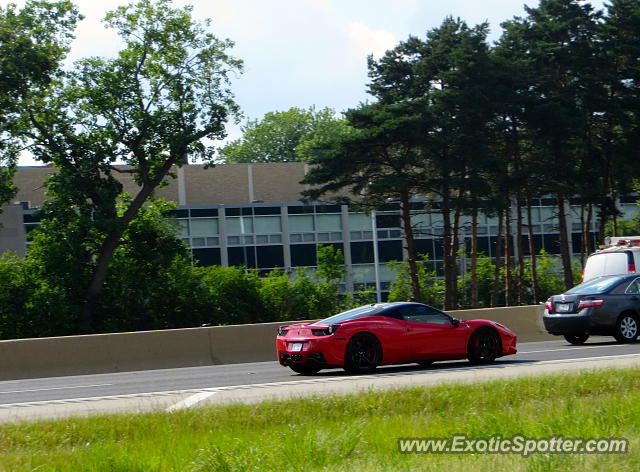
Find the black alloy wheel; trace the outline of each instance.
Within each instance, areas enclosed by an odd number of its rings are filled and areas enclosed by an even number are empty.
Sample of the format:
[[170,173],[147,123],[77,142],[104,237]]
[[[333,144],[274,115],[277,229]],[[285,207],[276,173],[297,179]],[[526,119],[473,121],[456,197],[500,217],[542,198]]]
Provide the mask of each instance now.
[[568,335],[564,335],[565,340],[571,344],[576,345],[581,345],[585,343],[589,337],[589,335],[587,334],[566,334]]
[[493,362],[501,353],[501,342],[498,333],[493,329],[486,327],[482,327],[475,331],[471,336],[468,343],[468,353],[467,357],[471,364],[487,364]]
[[373,372],[380,363],[382,356],[382,350],[379,341],[373,335],[366,333],[362,333],[354,336],[350,341],[345,352],[345,359],[344,370],[348,373],[356,374]]

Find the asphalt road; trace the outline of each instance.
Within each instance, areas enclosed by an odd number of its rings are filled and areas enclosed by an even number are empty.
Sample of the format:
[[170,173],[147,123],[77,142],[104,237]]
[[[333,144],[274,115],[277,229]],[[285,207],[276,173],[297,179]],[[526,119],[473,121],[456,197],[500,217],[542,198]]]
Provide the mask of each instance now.
[[[226,387],[246,386],[248,390],[255,386],[284,384],[308,379],[334,381],[348,376],[340,369],[322,371],[315,376],[307,377],[296,374],[275,362],[266,362],[145,371],[6,381],[0,381],[0,409],[19,404],[58,401],[81,401],[98,397],[125,396],[140,394],[160,395]],[[560,339],[551,341],[523,343],[518,346],[519,354],[499,359],[491,366],[474,366],[473,370],[494,369],[504,367],[529,366],[556,360],[578,360],[592,358],[612,358],[640,354],[640,343],[628,344],[616,344],[612,338],[591,338],[584,346],[573,346]],[[380,367],[372,377],[387,378],[391,376],[416,376],[428,373],[454,373],[459,370],[469,370],[469,365],[466,361],[439,362],[426,369],[413,365]]]

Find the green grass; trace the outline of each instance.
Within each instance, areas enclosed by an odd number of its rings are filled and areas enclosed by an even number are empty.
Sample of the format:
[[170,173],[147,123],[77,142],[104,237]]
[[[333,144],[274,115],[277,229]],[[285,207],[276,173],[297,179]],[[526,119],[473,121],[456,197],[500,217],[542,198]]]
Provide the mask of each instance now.
[[[0,426],[0,471],[141,471],[378,471],[544,471],[640,471],[640,369],[626,369],[460,385],[449,385],[345,396],[308,398],[296,401],[200,408],[181,412],[93,417]],[[447,437],[457,432],[476,437],[524,435],[539,437],[558,435],[581,438],[598,437],[624,437],[630,440],[630,452],[623,455],[560,455],[538,454],[525,458],[518,455],[438,455],[434,454],[408,455],[397,453],[397,437]]]

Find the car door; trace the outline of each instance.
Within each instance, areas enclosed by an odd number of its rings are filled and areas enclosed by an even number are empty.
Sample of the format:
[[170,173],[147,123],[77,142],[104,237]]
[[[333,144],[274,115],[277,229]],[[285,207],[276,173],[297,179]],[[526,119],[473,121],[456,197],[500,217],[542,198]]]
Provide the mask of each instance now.
[[617,286],[608,293],[602,296],[604,300],[604,304],[596,309],[591,316],[591,320],[594,325],[611,329],[615,328],[617,320],[620,314],[628,310],[640,312],[640,276],[622,283]]
[[451,317],[431,307],[420,305],[410,305],[401,307],[394,314],[403,322],[406,333],[404,337],[405,355],[406,360],[414,360],[448,358],[453,353],[461,351],[459,344],[463,343],[454,326]]

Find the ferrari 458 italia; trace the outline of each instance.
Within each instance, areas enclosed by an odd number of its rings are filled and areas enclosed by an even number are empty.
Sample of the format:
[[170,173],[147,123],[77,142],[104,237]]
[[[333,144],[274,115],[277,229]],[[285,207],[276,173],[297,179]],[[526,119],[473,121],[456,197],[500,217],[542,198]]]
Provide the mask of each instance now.
[[290,367],[295,373],[314,374],[322,369],[341,367],[349,373],[364,373],[373,371],[379,365],[415,363],[426,366],[435,361],[462,359],[467,359],[474,364],[490,363],[499,357],[516,353],[516,335],[504,326],[494,321],[484,320],[462,321],[430,306],[409,302],[395,302],[361,306],[313,323],[300,323],[279,327],[276,341],[277,356],[281,365]]

